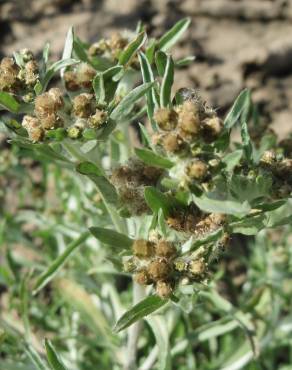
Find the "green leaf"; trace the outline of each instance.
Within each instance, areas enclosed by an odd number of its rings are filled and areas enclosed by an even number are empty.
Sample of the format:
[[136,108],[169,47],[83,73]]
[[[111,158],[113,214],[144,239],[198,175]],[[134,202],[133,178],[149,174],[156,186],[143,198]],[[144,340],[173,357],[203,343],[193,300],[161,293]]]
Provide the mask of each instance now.
[[38,278],[34,287],[33,294],[36,294],[48,284],[56,275],[64,265],[75,250],[82,245],[87,238],[89,234],[88,232],[85,232],[78,238],[70,243],[63,253],[55,259],[52,263]]
[[56,139],[54,140],[58,141],[62,141],[67,135],[66,129],[59,127],[59,128],[52,130],[47,131],[46,134],[46,138]]
[[226,171],[230,173],[231,172],[233,172],[234,168],[239,164],[243,153],[241,149],[240,150],[236,150],[226,155],[222,158],[222,162],[226,164]]
[[200,342],[204,342],[204,341],[212,339],[234,330],[234,329],[238,328],[239,324],[237,321],[229,317],[223,317],[223,318],[203,325],[190,334],[190,340],[194,340]]
[[174,63],[171,56],[169,56],[171,55],[167,56],[167,61],[165,69],[161,86],[160,95],[160,103],[162,107],[166,107],[170,105],[171,105],[171,91],[174,80]]
[[14,97],[10,94],[6,92],[2,91],[0,91],[0,106],[2,106],[6,108],[8,110],[13,113],[18,113],[20,106],[20,105]]
[[235,101],[231,109],[227,115],[224,121],[224,127],[227,129],[231,129],[240,119],[240,122],[247,122],[248,120],[248,116],[251,104],[251,94],[249,90],[245,88],[240,94]]
[[169,49],[178,41],[189,26],[191,22],[190,18],[184,18],[176,23],[172,28],[161,37],[158,43],[158,47],[160,50],[165,51]]
[[213,199],[208,197],[204,195],[201,197],[196,197],[194,194],[192,197],[195,203],[202,211],[209,212],[228,214],[239,216],[243,216],[249,213],[251,209],[250,205],[246,201],[242,203],[230,200],[225,200]]
[[105,87],[104,78],[102,73],[98,73],[94,78],[92,82],[93,87],[95,94],[96,100],[98,104],[104,104],[105,102],[105,95],[106,97]]
[[67,33],[64,46],[62,57],[62,60],[70,59],[72,56],[73,47],[74,35],[74,31],[73,27],[70,27]]
[[237,199],[241,201],[245,201],[251,202],[256,199],[262,197],[269,195],[270,190],[272,186],[273,181],[271,176],[260,175],[255,178],[250,178],[245,176],[237,175],[233,175],[230,182],[230,190],[233,196]]
[[245,121],[243,123],[242,121],[241,134],[243,147],[246,159],[247,159],[247,161],[251,162],[253,158],[253,149],[252,145],[248,131],[247,125]]
[[108,204],[111,204],[116,205],[116,204],[118,200],[118,196],[114,187],[108,180],[104,175],[103,171],[91,162],[83,162],[76,166],[77,173],[78,172],[89,177],[96,185],[99,190],[101,195]]
[[193,250],[195,250],[199,247],[206,244],[211,243],[213,243],[217,241],[222,237],[224,232],[222,227],[213,232],[201,238],[195,240],[189,243],[190,242],[185,243],[183,247],[182,248],[182,252],[184,253],[188,253]]
[[78,37],[74,37],[73,46],[74,53],[81,61],[86,63],[91,64],[91,63],[88,57],[87,52],[83,44]]
[[155,188],[150,186],[145,188],[144,194],[146,202],[153,212],[154,214],[158,214],[161,208],[163,212],[165,217],[169,215],[170,212],[174,205],[174,204],[171,199]]
[[193,62],[196,58],[195,56],[190,56],[183,58],[176,61],[175,63],[175,67],[183,67],[187,66]]
[[153,63],[155,51],[157,43],[156,39],[150,39],[149,41],[148,39],[148,44],[145,53],[148,61],[151,65]]
[[133,107],[136,101],[137,101],[141,98],[152,88],[154,83],[147,83],[141,85],[137,87],[127,94],[112,112],[110,116],[110,118],[117,121],[117,120],[121,121],[126,118],[130,111]]
[[171,370],[171,362],[169,342],[169,335],[167,325],[165,318],[159,315],[153,315],[152,317],[146,318],[146,320],[150,327],[155,337],[156,342],[159,350],[158,353],[158,370]]
[[265,214],[261,214],[254,217],[244,218],[243,220],[229,224],[232,233],[234,234],[239,233],[237,234],[250,235],[255,235],[266,226],[264,222],[265,218]]
[[40,356],[37,352],[30,344],[26,343],[24,345],[24,351],[31,361],[37,370],[48,370],[48,368],[46,364],[43,361]]
[[47,339],[45,339],[45,345],[47,357],[49,363],[52,370],[67,370],[60,357],[57,353],[51,342]]
[[167,61],[167,56],[164,52],[159,50],[155,54],[155,62],[159,76],[163,77],[165,72]]
[[174,163],[167,159],[153,152],[152,150],[139,148],[135,148],[135,153],[138,157],[140,159],[145,163],[149,165],[158,167],[166,169],[171,169],[174,165]]
[[[44,47],[42,55],[43,59],[45,65],[47,65],[49,57],[50,49],[50,43],[47,42],[45,45],[45,47]],[[70,56],[67,58],[70,58],[71,54]],[[64,57],[61,58],[64,59]]]
[[164,300],[157,296],[149,296],[144,299],[135,305],[129,310],[125,313],[122,316],[115,325],[114,330],[116,332],[120,332],[134,323],[157,310],[167,303],[167,300]]
[[42,82],[43,90],[44,92],[46,89],[48,84],[53,77],[56,72],[65,68],[69,66],[71,66],[78,63],[78,61],[74,59],[69,58],[67,59],[61,60],[56,62],[51,66],[48,69],[45,74],[44,79]]
[[141,133],[142,139],[142,143],[146,146],[150,146],[151,148],[151,139],[147,130],[144,125],[139,122],[139,126]]
[[135,39],[127,45],[126,49],[120,54],[119,59],[119,64],[122,65],[126,65],[132,58],[143,45],[146,42],[147,36],[145,32],[140,32]]
[[92,227],[88,229],[90,230],[90,231],[94,236],[94,237],[103,243],[111,246],[117,249],[130,249],[133,243],[133,239],[132,239],[125,235],[117,232],[111,229],[109,229],[98,227]]
[[[145,83],[149,83],[154,82],[154,77],[153,72],[151,66],[146,57],[142,52],[140,52],[138,58],[139,56],[139,61],[140,63],[143,81]],[[154,130],[155,129],[156,131],[156,126],[153,119],[154,108],[155,106],[154,93],[153,88],[149,91],[148,91],[146,95],[147,99],[147,112],[148,116]]]
[[113,99],[115,93],[118,86],[119,81],[114,81],[114,77],[118,75],[123,69],[123,67],[121,66],[113,66],[115,67],[111,67],[106,70],[102,72],[98,72],[93,81],[93,86],[96,96],[96,101],[100,104],[104,104],[106,101],[109,102]]

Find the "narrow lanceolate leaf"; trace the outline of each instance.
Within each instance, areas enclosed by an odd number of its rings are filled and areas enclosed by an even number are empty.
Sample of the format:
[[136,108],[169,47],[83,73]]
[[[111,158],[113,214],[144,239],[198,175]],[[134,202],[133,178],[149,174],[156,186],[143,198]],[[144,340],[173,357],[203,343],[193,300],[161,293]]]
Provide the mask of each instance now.
[[240,94],[235,101],[231,109],[226,117],[224,121],[224,126],[226,129],[230,129],[238,122],[247,122],[248,118],[248,116],[251,104],[251,95],[249,90],[245,88]]
[[193,62],[196,58],[195,56],[190,56],[183,58],[176,61],[175,64],[176,67],[183,67],[187,66]]
[[[62,60],[66,60],[71,58],[72,56],[73,47],[74,37],[74,32],[73,27],[70,27],[67,33],[64,47],[62,56]],[[61,77],[63,77],[65,69],[65,67],[61,68]]]
[[60,357],[53,346],[51,342],[47,339],[45,339],[45,345],[47,357],[49,363],[52,370],[67,370]]
[[[139,55],[139,60],[141,68],[142,76],[144,84],[145,83],[149,83],[154,82],[154,77],[152,69],[150,64],[144,53],[140,52]],[[154,99],[154,94],[153,89],[149,90],[146,95],[147,99],[147,112],[150,122],[151,120],[152,127],[156,129],[156,126],[154,125],[153,116],[155,106]]]
[[36,369],[39,370],[48,370],[48,368],[46,364],[41,358],[39,354],[37,352],[30,344],[26,343],[24,345],[24,351],[31,361]]
[[60,278],[55,280],[54,284],[54,288],[56,288],[61,295],[63,300],[75,311],[79,312],[83,323],[87,326],[90,331],[96,334],[96,339],[101,343],[108,345],[113,342],[113,337],[111,331],[111,329],[108,324],[107,319],[103,313],[102,309],[97,305],[93,298],[91,294],[85,290],[85,288],[71,279]]
[[[43,51],[43,55],[42,53],[44,64],[46,65],[48,62],[50,50],[50,43],[46,43],[44,48]],[[66,57],[62,57],[62,59],[65,59]],[[70,58],[71,54],[70,56],[67,57],[69,58]]]
[[136,148],[135,150],[135,154],[145,163],[149,165],[158,167],[166,169],[170,169],[174,166],[173,162],[159,155],[148,149]]
[[123,234],[117,232],[111,229],[109,229],[98,227],[92,227],[88,229],[90,230],[90,231],[94,236],[96,238],[103,243],[111,246],[117,249],[117,250],[122,249],[130,249],[133,243],[133,240],[127,236]]
[[110,118],[114,120],[121,121],[126,118],[130,111],[133,107],[136,102],[141,98],[152,88],[154,83],[152,82],[153,83],[148,83],[141,85],[137,87],[127,94],[112,112],[110,116]]
[[13,113],[17,113],[20,107],[20,105],[14,97],[10,94],[6,92],[2,91],[0,91],[0,106],[1,106]]
[[156,66],[159,76],[163,77],[165,72],[167,61],[167,56],[164,52],[159,50],[155,54],[155,62]]
[[252,161],[252,157],[253,151],[252,145],[248,131],[247,125],[245,121],[243,123],[242,121],[241,134],[243,147],[246,158],[250,163]]
[[160,315],[153,315],[152,317],[146,318],[146,320],[154,334],[157,345],[159,350],[158,353],[158,370],[171,370],[171,360],[169,344],[169,335],[166,321],[164,317]]
[[104,78],[102,73],[98,73],[94,78],[92,83],[95,94],[96,100],[98,104],[104,104],[105,100],[105,94],[106,96],[105,89]]
[[126,65],[137,52],[143,45],[145,42],[147,38],[147,36],[145,32],[142,32],[138,34],[138,36],[130,43],[129,43],[125,50],[122,52],[119,58],[119,64],[122,65]]
[[62,254],[54,260],[52,264],[41,274],[37,280],[36,285],[35,283],[33,294],[37,293],[53,279],[58,272],[64,265],[72,254],[87,238],[89,234],[88,232],[85,232],[77,239],[71,242]]
[[103,171],[91,162],[81,162],[76,168],[77,172],[78,172],[89,177],[96,185],[99,190],[101,195],[108,204],[111,204],[116,205],[118,198],[118,196],[114,187],[104,175]]
[[149,296],[144,299],[134,306],[124,314],[122,316],[115,325],[114,330],[118,332],[128,327],[137,321],[152,313],[160,308],[167,303],[167,300],[164,300],[157,296]]
[[160,103],[162,107],[166,107],[170,105],[171,103],[171,91],[174,79],[174,63],[171,56],[170,55],[167,57],[167,61],[165,69],[161,86],[160,95]]
[[189,26],[191,21],[190,18],[186,18],[179,21],[167,32],[161,37],[158,43],[158,47],[160,50],[165,51],[169,49],[178,41]]
[[50,66],[46,72],[44,79],[42,82],[43,90],[44,92],[46,89],[48,84],[53,77],[56,72],[65,68],[69,66],[71,66],[78,63],[78,61],[74,59],[68,58],[70,59],[66,59],[55,62],[52,66]]
[[165,217],[168,216],[174,204],[172,202],[168,197],[161,192],[155,188],[150,186],[145,188],[144,194],[146,202],[153,212],[154,214],[158,214],[158,213],[161,208],[163,212]]
[[251,209],[250,205],[246,201],[242,203],[236,201],[230,200],[221,200],[209,198],[207,196],[197,197],[193,195],[193,199],[195,203],[202,211],[209,212],[229,214],[237,216],[243,216],[249,213]]

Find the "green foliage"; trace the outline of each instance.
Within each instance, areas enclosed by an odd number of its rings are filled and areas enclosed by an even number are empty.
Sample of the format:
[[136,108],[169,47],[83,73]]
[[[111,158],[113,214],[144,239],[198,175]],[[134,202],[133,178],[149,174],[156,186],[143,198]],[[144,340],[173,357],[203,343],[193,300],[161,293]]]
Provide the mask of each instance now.
[[[202,101],[197,91],[187,88],[175,91],[175,69],[193,62],[194,56],[175,60],[168,52],[180,39],[191,22],[187,17],[177,23],[159,39],[149,38],[142,23],[138,25],[136,33],[119,34],[89,45],[78,38],[71,27],[67,34],[62,59],[51,63],[48,44],[44,47],[41,60],[37,60],[29,51],[15,52],[13,58],[0,63],[0,79],[1,131],[9,141],[9,148],[1,141],[0,177],[4,179],[0,191],[0,249],[1,257],[0,278],[0,369],[47,370],[81,369],[125,369],[185,370],[284,369],[290,364],[291,344],[288,337],[291,333],[291,212],[292,162],[287,147],[267,128],[258,133],[259,118],[249,90],[242,90],[223,121],[217,111]],[[59,73],[62,89],[53,87]]]

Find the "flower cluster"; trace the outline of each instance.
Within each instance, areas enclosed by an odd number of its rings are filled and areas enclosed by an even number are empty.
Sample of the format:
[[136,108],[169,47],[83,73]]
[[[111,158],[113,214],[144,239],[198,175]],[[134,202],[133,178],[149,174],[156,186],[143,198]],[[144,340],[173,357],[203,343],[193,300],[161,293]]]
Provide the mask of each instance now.
[[75,66],[75,67],[68,70],[64,73],[64,78],[65,86],[67,90],[72,92],[84,89],[93,91],[92,90],[92,81],[96,74],[96,70],[91,66],[88,63],[82,62]]
[[[164,239],[160,239],[153,241],[139,239],[134,241],[132,248],[133,255],[126,258],[124,262],[124,270],[134,274],[134,278],[137,283],[141,285],[154,285],[157,294],[162,298],[169,298],[179,284],[189,284],[194,281],[201,282],[207,278],[208,266],[208,262],[211,258],[208,248],[202,247],[192,253],[185,256],[179,256],[180,252],[176,247],[174,243]],[[226,233],[220,240],[220,246],[225,247],[229,240]]]
[[154,119],[162,132],[154,135],[153,138],[154,143],[163,147],[167,153],[182,154],[189,151],[193,143],[199,140],[203,140],[207,143],[213,142],[220,135],[222,128],[222,123],[215,111],[208,108],[202,103],[200,99],[191,99],[183,101],[183,103],[172,108],[161,108],[157,109],[154,115]]
[[31,51],[24,49],[18,54],[19,60],[17,65],[15,58],[5,57],[1,60],[0,67],[0,90],[16,94],[17,93],[22,92],[25,96],[24,92],[31,91],[38,80],[39,76],[39,67]]
[[156,185],[163,171],[157,167],[145,165],[143,162],[135,158],[131,158],[126,164],[116,168],[112,171],[111,180],[119,193],[121,204],[125,206],[131,215],[140,215],[145,213],[149,213],[149,208],[145,201],[144,194],[145,186]]

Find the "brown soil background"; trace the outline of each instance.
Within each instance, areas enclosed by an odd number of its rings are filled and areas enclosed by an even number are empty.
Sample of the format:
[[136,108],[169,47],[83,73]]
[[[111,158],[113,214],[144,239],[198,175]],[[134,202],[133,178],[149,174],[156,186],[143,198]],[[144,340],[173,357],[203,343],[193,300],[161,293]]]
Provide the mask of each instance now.
[[134,29],[139,19],[146,23],[150,34],[158,36],[184,16],[189,16],[193,19],[191,27],[175,51],[175,56],[195,55],[197,59],[189,68],[178,71],[176,82],[177,87],[187,87],[198,88],[205,99],[222,113],[226,112],[241,89],[249,86],[253,91],[254,101],[258,103],[264,119],[270,122],[282,138],[291,128],[292,102],[292,0],[144,0],[24,0],[0,1],[0,54],[9,55],[15,50],[27,47],[39,53],[45,42],[50,41],[54,60],[60,56],[67,30],[72,24],[81,40],[94,41],[117,30]]

